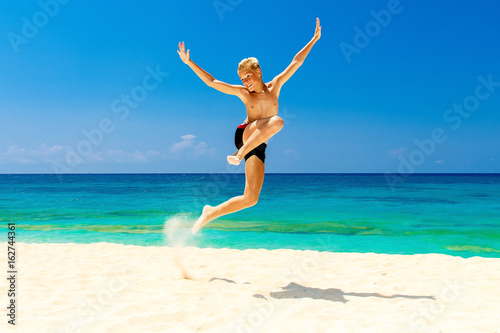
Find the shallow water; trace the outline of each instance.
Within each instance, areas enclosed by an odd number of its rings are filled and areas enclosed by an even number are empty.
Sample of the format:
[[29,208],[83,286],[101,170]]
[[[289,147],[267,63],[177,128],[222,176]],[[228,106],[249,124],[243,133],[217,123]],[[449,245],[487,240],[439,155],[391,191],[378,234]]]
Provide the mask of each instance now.
[[471,256],[500,257],[500,174],[463,175],[457,174],[411,175],[392,188],[382,174],[266,174],[259,202],[256,206],[221,218],[212,222],[195,237],[190,236],[189,230],[205,204],[216,205],[243,192],[244,174],[89,174],[85,175],[0,175],[0,222],[16,222],[18,242],[73,242],[77,243],[108,242],[149,246],[173,245],[179,243],[204,247],[309,249],[325,251],[393,253],[405,254],[424,253],[442,253],[467,257]]

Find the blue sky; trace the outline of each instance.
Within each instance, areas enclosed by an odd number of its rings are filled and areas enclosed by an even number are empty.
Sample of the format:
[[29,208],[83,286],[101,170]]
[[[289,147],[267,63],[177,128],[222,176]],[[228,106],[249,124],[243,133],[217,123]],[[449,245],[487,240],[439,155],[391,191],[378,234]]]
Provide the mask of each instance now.
[[241,58],[255,55],[260,61],[265,81],[269,81],[289,64],[293,57],[313,36],[316,16],[321,18],[322,38],[314,47],[303,65],[281,90],[279,114],[285,119],[285,128],[268,143],[266,172],[409,172],[500,172],[500,45],[498,41],[500,3],[494,0],[425,2],[420,0],[271,2],[242,0],[113,2],[64,0],[21,1],[3,3],[0,19],[0,173],[243,172],[242,168],[227,166],[226,155],[234,153],[234,130],[245,118],[244,106],[238,98],[223,94],[208,87],[179,59],[176,50],[179,41],[185,41],[193,60],[219,80],[239,85],[236,69]]

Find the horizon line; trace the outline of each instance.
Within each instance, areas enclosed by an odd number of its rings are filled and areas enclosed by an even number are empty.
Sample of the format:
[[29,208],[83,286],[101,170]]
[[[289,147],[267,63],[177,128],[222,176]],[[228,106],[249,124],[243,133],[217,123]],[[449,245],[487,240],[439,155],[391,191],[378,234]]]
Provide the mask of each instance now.
[[[0,173],[0,175],[37,175],[60,176],[89,175],[196,175],[219,174],[224,174],[245,175],[245,172],[166,172],[136,172],[138,173],[130,172],[112,172],[106,173],[99,172],[97,173]],[[282,173],[278,172],[270,172],[265,175],[399,175],[408,177],[414,175],[500,175],[500,173],[482,172],[467,172],[463,173],[459,172],[445,172],[437,173],[433,172],[427,173],[415,173],[379,172],[358,173],[340,172],[313,172],[309,173],[299,172]]]

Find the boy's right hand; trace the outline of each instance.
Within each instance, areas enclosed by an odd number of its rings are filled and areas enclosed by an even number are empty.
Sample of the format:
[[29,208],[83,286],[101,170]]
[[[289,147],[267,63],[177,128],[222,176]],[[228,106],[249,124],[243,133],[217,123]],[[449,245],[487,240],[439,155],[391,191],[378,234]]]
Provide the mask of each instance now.
[[179,42],[179,50],[177,50],[177,52],[179,55],[182,61],[186,64],[187,64],[190,58],[190,50],[188,49],[186,53],[185,48],[184,42]]
[[321,37],[321,31],[320,20],[318,17],[316,21],[316,26],[315,33],[313,39],[317,40],[316,41],[320,39]]

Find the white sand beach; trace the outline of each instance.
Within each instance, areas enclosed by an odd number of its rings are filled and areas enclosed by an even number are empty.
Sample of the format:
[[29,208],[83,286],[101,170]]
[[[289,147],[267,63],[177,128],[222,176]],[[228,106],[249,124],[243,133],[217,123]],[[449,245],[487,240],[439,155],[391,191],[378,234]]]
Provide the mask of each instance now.
[[[287,250],[247,250],[125,246],[107,243],[83,244],[33,244],[17,243],[16,326],[9,325],[5,314],[8,301],[9,280],[0,279],[4,313],[0,328],[1,332],[193,332],[470,332],[500,332],[500,260],[476,257],[467,259],[437,254],[415,255],[398,255],[343,253]],[[0,262],[7,276],[7,260],[5,254]],[[8,243],[1,243],[6,250]]]

